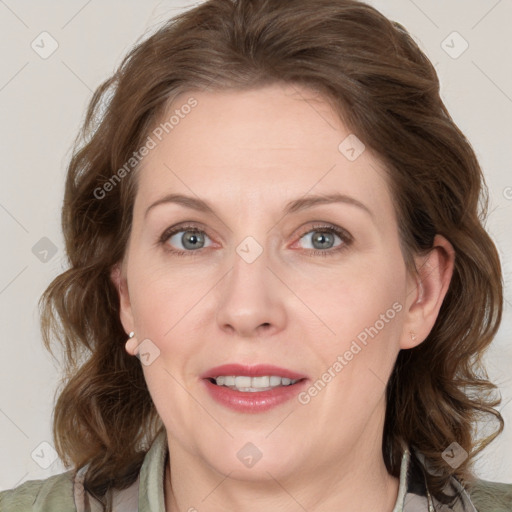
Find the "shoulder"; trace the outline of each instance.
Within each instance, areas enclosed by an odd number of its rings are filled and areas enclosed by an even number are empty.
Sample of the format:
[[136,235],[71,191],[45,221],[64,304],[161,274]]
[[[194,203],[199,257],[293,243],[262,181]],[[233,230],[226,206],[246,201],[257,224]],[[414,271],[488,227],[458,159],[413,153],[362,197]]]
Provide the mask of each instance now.
[[478,512],[510,512],[512,509],[512,484],[503,483],[477,479],[468,490],[472,501]]
[[3,512],[36,512],[49,510],[63,512],[76,512],[76,509],[73,492],[74,488],[72,470],[64,473],[58,474],[42,480],[33,480],[27,481],[13,489],[7,490],[0,492],[0,510]]

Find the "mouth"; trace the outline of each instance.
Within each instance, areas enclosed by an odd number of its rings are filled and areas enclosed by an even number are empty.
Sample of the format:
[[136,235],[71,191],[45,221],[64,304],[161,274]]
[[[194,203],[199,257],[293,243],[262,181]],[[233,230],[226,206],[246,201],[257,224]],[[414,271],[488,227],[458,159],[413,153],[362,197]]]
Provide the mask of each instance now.
[[271,365],[263,365],[251,366],[236,364],[230,364],[214,368],[204,373],[201,377],[211,397],[217,402],[238,412],[254,413],[266,411],[283,403],[295,397],[305,386],[309,379],[305,376],[293,371]]
[[243,375],[224,375],[207,379],[213,384],[237,391],[244,392],[258,392],[267,391],[281,387],[289,387],[305,379],[292,379],[276,375],[270,375],[254,377]]

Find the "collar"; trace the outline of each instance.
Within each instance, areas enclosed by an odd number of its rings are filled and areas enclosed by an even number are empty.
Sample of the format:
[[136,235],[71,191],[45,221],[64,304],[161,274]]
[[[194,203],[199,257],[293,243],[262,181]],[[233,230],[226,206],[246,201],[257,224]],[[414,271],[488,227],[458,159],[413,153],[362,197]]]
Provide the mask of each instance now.
[[[398,496],[392,512],[478,512],[466,491],[455,477],[451,477],[443,492],[452,498],[445,504],[432,497],[426,485],[426,462],[422,455],[402,442],[403,452],[401,463]],[[165,428],[159,431],[145,457],[137,479],[129,488],[114,492],[114,511],[133,512],[165,512],[164,489],[165,466],[167,462],[168,453],[167,436]],[[80,484],[83,471],[79,471],[75,484],[75,502],[77,506],[77,512],[94,512],[99,509],[96,504],[84,497],[83,488]]]
[[139,475],[139,489],[138,512],[165,512],[164,489],[165,467],[168,453],[167,434],[164,427],[155,438],[143,462]]
[[423,455],[402,443],[403,451],[400,473],[400,480],[398,496],[393,512],[477,512],[467,492],[456,478],[452,476],[442,491],[449,497],[446,502],[442,502],[433,497],[428,490],[426,477],[428,464]]

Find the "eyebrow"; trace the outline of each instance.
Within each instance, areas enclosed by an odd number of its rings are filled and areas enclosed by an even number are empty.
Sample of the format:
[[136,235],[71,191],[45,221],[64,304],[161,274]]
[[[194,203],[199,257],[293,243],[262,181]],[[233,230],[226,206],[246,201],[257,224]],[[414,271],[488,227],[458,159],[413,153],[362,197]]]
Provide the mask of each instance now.
[[[291,201],[287,203],[283,211],[285,215],[298,212],[315,206],[327,204],[340,203],[355,206],[366,212],[373,218],[373,213],[369,208],[358,200],[348,195],[337,193],[322,195],[311,195],[302,197]],[[169,203],[178,204],[197,211],[205,213],[215,214],[213,207],[206,201],[186,195],[171,193],[159,199],[148,207],[145,213],[146,218],[149,211],[159,205]]]

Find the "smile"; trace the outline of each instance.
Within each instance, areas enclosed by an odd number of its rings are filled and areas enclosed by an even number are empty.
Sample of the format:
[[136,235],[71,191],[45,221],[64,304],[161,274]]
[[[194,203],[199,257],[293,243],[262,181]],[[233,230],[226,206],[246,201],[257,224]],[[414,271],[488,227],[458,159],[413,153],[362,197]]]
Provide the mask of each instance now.
[[300,379],[292,379],[285,377],[277,376],[271,375],[273,376],[260,376],[256,377],[244,376],[221,376],[211,379],[218,386],[224,386],[230,389],[245,392],[257,392],[266,391],[283,386],[289,386],[295,384]]

